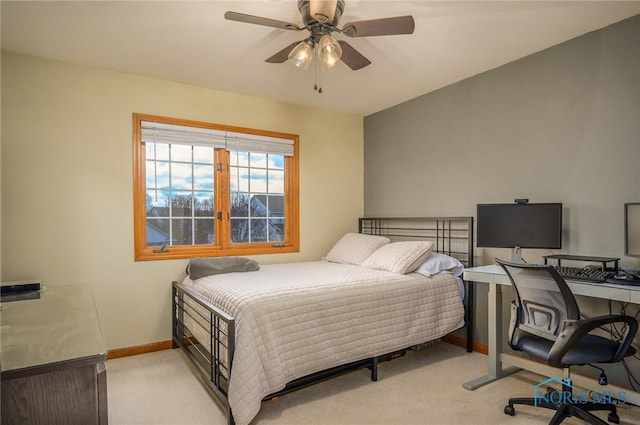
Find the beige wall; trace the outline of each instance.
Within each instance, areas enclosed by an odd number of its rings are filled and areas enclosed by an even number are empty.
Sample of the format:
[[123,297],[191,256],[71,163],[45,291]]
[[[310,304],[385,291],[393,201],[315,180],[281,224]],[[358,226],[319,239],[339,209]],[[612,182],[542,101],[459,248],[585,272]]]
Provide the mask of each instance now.
[[[133,262],[132,112],[136,112],[298,134],[300,138],[300,199],[301,253],[254,257],[262,264],[320,259],[345,231],[357,231],[357,218],[363,213],[363,121],[361,116],[338,113],[175,83],[3,52],[2,63],[2,280],[40,278],[48,285],[80,283],[93,286],[107,349],[127,347],[170,339],[170,282],[183,277],[186,260]],[[327,122],[331,124],[331,134],[325,132]]]

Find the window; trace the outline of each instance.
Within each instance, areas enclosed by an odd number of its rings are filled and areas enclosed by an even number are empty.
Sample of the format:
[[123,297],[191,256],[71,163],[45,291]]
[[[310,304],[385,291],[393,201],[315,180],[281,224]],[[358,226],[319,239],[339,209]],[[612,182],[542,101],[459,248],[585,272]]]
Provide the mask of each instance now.
[[139,114],[134,114],[134,239],[136,260],[168,259],[213,256],[262,254],[284,252],[297,252],[299,248],[298,225],[298,198],[297,135],[242,128]]

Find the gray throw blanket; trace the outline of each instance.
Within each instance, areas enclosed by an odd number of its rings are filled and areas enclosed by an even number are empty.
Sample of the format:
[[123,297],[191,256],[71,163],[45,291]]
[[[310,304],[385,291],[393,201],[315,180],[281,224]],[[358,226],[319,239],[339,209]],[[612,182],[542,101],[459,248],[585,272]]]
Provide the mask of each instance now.
[[186,271],[190,278],[190,279],[194,280],[211,275],[235,272],[243,272],[259,270],[260,267],[256,261],[243,257],[211,257],[207,258],[194,258],[189,261]]

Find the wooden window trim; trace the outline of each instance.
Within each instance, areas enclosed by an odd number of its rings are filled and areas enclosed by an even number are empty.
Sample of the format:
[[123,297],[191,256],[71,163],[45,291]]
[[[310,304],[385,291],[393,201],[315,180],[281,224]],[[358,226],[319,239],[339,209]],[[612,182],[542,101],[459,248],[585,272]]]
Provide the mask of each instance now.
[[[133,150],[134,170],[133,174],[134,200],[134,259],[140,261],[202,257],[270,254],[299,252],[299,169],[298,150],[299,136],[292,134],[172,118],[138,113],[133,113]],[[146,190],[145,151],[141,136],[141,121],[149,121],[264,136],[291,139],[294,143],[294,155],[285,157],[285,193],[287,197],[285,217],[286,216],[285,241],[277,244],[271,243],[230,244],[230,228],[228,214],[223,214],[222,220],[215,220],[216,234],[221,245],[170,246],[167,252],[154,252],[155,247],[146,247]],[[216,192],[221,191],[221,195],[216,195],[216,211],[228,211],[228,206],[223,199],[229,199],[229,185],[228,178],[218,179]],[[229,166],[228,152],[224,152],[216,159]]]

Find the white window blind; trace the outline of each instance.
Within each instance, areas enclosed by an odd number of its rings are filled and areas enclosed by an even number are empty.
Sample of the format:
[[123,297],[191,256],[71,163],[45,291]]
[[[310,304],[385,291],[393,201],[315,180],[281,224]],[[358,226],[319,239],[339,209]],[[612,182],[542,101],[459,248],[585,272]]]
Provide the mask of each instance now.
[[293,157],[294,141],[290,139],[240,133],[170,124],[142,121],[141,135],[143,143],[160,143],[205,146],[243,152],[278,154]]

